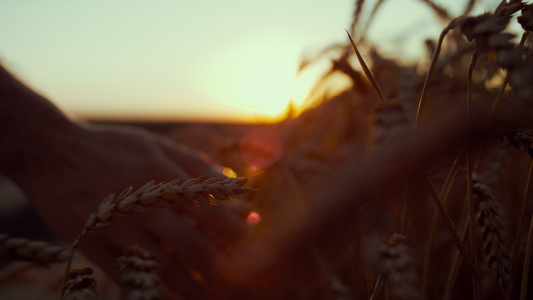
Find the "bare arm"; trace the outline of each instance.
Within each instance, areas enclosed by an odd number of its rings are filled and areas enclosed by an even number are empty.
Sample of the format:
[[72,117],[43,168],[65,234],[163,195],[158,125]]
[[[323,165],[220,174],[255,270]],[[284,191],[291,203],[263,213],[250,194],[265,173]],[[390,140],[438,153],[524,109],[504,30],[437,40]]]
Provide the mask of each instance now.
[[[163,138],[143,131],[120,127],[102,127],[72,121],[48,100],[27,87],[0,66],[0,169],[21,187],[48,227],[54,232],[68,241],[72,241],[80,232],[88,216],[109,193],[118,193],[128,186],[138,188],[150,180],[165,181],[201,176],[206,177],[220,177],[202,157]],[[241,219],[230,210],[220,206],[199,208],[191,206],[185,210],[186,217],[169,209],[159,209],[146,216],[121,220],[111,228],[95,232],[87,237],[80,246],[87,256],[113,276],[115,261],[125,246],[137,244],[155,253],[160,265],[165,284],[180,294],[198,299],[209,298],[224,285],[213,269],[210,260],[211,253],[217,252],[217,247],[204,232],[228,243],[239,238],[247,229]],[[202,275],[206,282],[201,282],[192,274],[191,269]]]
[[28,169],[34,169],[40,165],[33,166],[29,165],[44,160],[43,153],[36,150],[43,146],[50,147],[53,141],[65,131],[76,131],[76,126],[56,107],[43,97],[28,88],[7,71],[4,67],[0,65],[0,165],[3,171],[20,182],[17,173],[24,172]]

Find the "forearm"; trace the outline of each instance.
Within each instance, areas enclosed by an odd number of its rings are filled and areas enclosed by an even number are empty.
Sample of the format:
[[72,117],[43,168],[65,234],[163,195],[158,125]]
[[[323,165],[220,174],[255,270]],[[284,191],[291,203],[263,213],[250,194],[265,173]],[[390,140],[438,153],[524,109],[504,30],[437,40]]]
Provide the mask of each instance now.
[[55,106],[45,98],[31,90],[0,65],[0,171],[17,181],[17,173],[25,173],[31,168],[38,168],[40,164],[46,157],[55,140],[65,133],[75,130],[76,125]]

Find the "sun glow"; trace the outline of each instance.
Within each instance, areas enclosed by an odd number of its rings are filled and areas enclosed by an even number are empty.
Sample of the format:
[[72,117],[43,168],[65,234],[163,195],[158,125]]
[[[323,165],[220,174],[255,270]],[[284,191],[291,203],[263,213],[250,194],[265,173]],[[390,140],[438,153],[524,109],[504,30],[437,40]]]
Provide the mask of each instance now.
[[243,66],[242,79],[243,85],[240,93],[241,103],[241,107],[248,110],[253,114],[257,114],[261,116],[274,117],[280,116],[286,109],[294,90],[294,73],[291,63],[281,58],[272,57],[258,61],[249,65]]
[[297,113],[301,111],[315,80],[320,74],[315,70],[297,75],[295,68],[296,62],[295,58],[289,59],[283,59],[274,57],[270,57],[259,61],[249,66],[242,67],[247,70],[242,74],[246,74],[242,80],[242,88],[239,93],[237,103],[241,109],[248,111],[252,117],[260,121],[275,121],[285,116],[290,104]]
[[309,87],[314,79],[309,77],[297,78],[298,61],[301,54],[301,46],[290,41],[289,37],[267,35],[258,33],[222,47],[210,56],[207,60],[202,62],[201,70],[197,76],[201,76],[201,80],[205,96],[214,99],[231,107],[245,116],[249,121],[275,121],[284,115],[290,103],[297,107],[303,102],[302,86]]

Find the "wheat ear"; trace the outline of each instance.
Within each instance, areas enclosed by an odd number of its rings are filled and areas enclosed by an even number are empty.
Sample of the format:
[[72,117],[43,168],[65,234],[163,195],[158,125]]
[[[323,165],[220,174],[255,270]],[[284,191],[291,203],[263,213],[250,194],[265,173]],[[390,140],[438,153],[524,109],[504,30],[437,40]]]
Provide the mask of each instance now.
[[422,299],[418,287],[418,276],[416,272],[415,264],[410,250],[406,244],[406,235],[395,234],[390,236],[386,243],[380,246],[379,250],[379,270],[386,278],[393,299],[401,300],[402,299]]
[[92,268],[84,267],[86,268],[76,269],[69,273],[68,279],[66,283],[64,288],[67,294],[65,300],[96,300],[97,298],[96,286],[97,284],[94,278],[90,276],[93,272]]
[[121,300],[157,300],[161,299],[157,286],[160,282],[160,279],[157,273],[158,267],[154,254],[137,246],[130,246],[125,249],[123,256],[120,257],[117,262],[118,280],[121,290]]
[[98,228],[105,228],[111,226],[115,220],[128,216],[138,216],[148,214],[150,207],[164,206],[178,207],[183,204],[191,204],[197,206],[204,204],[216,205],[215,199],[222,200],[229,200],[231,196],[244,193],[253,190],[244,186],[248,179],[242,178],[215,178],[206,180],[202,182],[200,178],[191,179],[178,186],[178,179],[167,183],[155,185],[153,181],[146,184],[134,193],[130,187],[123,191],[120,195],[116,197],[112,194],[105,198],[101,203],[96,212],[90,215],[80,236],[83,236]]
[[245,193],[254,189],[244,186],[248,180],[247,178],[239,177],[237,178],[214,178],[203,181],[199,178],[193,178],[179,185],[177,180],[165,183],[154,185],[153,181],[149,182],[136,191],[132,191],[131,187],[126,189],[116,197],[112,194],[108,195],[100,204],[97,210],[89,216],[82,231],[71,245],[69,252],[69,258],[66,265],[64,279],[69,271],[75,250],[83,238],[88,234],[97,229],[110,227],[117,219],[129,216],[139,216],[149,213],[149,209],[158,206],[169,207],[178,207],[184,204],[191,204],[197,206],[204,204],[216,205],[215,199],[224,200],[229,200],[232,196]]
[[504,141],[513,146],[521,150],[529,159],[533,159],[533,130],[517,129],[503,129],[501,134]]
[[479,226],[484,244],[483,248],[486,261],[489,267],[495,270],[497,279],[504,293],[506,292],[509,285],[510,267],[510,257],[506,241],[500,214],[501,208],[494,195],[491,188],[483,182],[483,179],[478,175],[474,173],[474,178],[473,195],[478,226]]
[[464,17],[460,17],[452,20],[449,25],[444,28],[439,37],[437,44],[435,48],[430,66],[428,72],[426,76],[419,101],[416,115],[415,120],[414,128],[417,129],[419,125],[421,118],[427,94],[429,87],[436,65],[442,46],[444,39],[448,33],[453,28],[464,19]]
[[64,248],[56,246],[46,242],[29,240],[29,239],[10,237],[8,234],[0,233],[0,257],[33,262],[42,265],[48,265],[54,263],[60,263],[65,262],[69,259],[68,251]]

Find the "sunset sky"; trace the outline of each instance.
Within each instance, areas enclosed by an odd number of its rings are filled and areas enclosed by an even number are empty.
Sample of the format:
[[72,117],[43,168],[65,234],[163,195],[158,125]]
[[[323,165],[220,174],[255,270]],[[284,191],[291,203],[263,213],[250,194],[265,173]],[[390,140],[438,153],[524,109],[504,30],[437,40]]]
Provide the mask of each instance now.
[[[345,28],[349,28],[355,0],[312,1],[294,0],[248,1],[243,0],[205,1],[143,1],[127,0],[57,1],[1,0],[0,5],[0,61],[29,84],[52,100],[70,115],[86,118],[159,118],[185,120],[199,119],[204,120],[250,121],[276,116],[282,113],[291,99],[298,104],[302,102],[314,76],[296,78],[297,66],[302,54],[316,52],[330,44],[346,41]],[[391,0],[385,2],[368,31],[369,38],[385,49],[405,58],[413,58],[423,52],[422,40],[427,37],[437,38],[442,27],[421,0]],[[459,13],[466,1],[450,1],[461,4],[451,8],[452,12]],[[366,15],[375,1],[366,1]],[[499,1],[486,1],[486,10]]]

